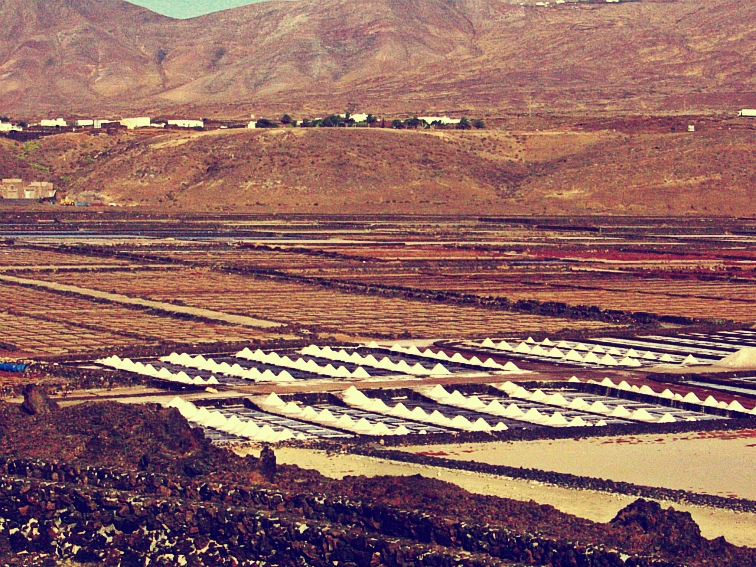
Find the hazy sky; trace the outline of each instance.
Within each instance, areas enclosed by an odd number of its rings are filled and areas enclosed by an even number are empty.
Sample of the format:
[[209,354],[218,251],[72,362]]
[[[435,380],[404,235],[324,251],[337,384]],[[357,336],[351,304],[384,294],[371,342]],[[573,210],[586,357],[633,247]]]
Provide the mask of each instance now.
[[216,11],[249,4],[261,0],[127,0],[132,3],[142,6],[159,13],[173,17],[180,18],[189,18]]

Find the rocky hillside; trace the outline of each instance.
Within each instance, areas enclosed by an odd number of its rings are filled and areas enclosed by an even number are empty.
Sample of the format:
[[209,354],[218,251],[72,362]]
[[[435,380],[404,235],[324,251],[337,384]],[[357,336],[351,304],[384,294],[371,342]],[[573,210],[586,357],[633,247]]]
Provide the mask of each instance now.
[[756,45],[751,29],[756,5],[738,0],[701,0],[649,1],[540,7],[499,0],[366,0],[357,4],[343,0],[267,1],[187,20],[172,20],[119,0],[4,0],[0,5],[0,21],[14,22],[11,33],[0,36],[0,112],[32,117],[53,111],[116,112],[128,110],[245,116],[251,113],[343,110],[349,102],[365,110],[414,113],[456,111],[478,114],[502,112],[700,110],[730,111],[756,104],[755,80],[751,65]]
[[[235,211],[251,213],[292,212],[367,214],[525,214],[756,215],[756,205],[750,197],[756,178],[751,163],[754,125],[746,119],[722,121],[689,117],[652,119],[503,124],[500,128],[468,131],[423,131],[351,128],[327,129],[221,130],[202,132],[138,131],[109,136],[78,133],[53,136],[24,144],[0,138],[0,175],[54,181],[62,194],[85,200],[100,199],[107,203],[177,211]],[[697,132],[687,132],[689,122],[696,123]]]

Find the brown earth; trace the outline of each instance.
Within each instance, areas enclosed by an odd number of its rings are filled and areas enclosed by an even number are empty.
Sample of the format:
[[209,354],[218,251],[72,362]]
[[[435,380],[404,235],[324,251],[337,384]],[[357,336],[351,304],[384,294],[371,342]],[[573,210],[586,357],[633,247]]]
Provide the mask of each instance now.
[[[754,128],[746,119],[721,120],[684,116],[676,119],[560,120],[532,120],[493,124],[490,129],[467,131],[445,130],[421,131],[382,129],[329,129],[221,130],[204,132],[140,131],[114,135],[62,134],[23,144],[0,138],[0,175],[53,180],[64,195],[79,196],[98,193],[105,202],[177,211],[211,211],[343,213],[542,214],[723,215],[742,216],[756,214],[756,204],[749,196],[756,180],[752,167]],[[697,132],[687,132],[688,123],[697,124]]]
[[567,4],[546,8],[499,0],[368,0],[359,3],[337,0],[268,1],[187,20],[173,20],[118,0],[6,0],[0,4],[0,21],[14,23],[0,38],[0,111],[29,119],[75,111],[85,114],[142,111],[153,113],[247,117],[251,113],[319,113],[341,111],[351,102],[361,111],[416,113],[454,112],[481,115],[514,112],[572,112],[733,111],[756,104],[755,78],[752,61],[756,44],[752,29],[756,5],[740,0],[692,0]]

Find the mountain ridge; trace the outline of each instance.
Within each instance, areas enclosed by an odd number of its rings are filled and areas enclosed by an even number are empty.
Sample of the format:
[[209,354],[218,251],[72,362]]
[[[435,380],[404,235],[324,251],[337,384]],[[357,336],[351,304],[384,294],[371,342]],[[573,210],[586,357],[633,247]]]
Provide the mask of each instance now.
[[46,113],[204,112],[235,116],[278,111],[323,113],[343,110],[348,103],[386,113],[415,113],[459,110],[473,114],[538,112],[629,113],[696,111],[730,111],[756,103],[756,78],[753,61],[756,54],[756,34],[747,23],[756,19],[756,6],[735,0],[686,0],[608,4],[565,4],[551,9],[498,0],[366,0],[358,5],[342,0],[264,1],[184,20],[171,19],[120,0],[6,0],[0,4],[0,19],[14,22],[10,33],[0,39],[0,112],[33,118]]

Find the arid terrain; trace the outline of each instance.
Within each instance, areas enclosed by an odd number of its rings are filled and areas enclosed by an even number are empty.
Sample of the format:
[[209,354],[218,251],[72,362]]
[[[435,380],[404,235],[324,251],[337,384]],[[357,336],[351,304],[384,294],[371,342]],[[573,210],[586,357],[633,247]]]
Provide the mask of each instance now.
[[[755,124],[748,118],[721,119],[692,117],[597,120],[523,118],[491,124],[485,130],[395,130],[388,128],[283,128],[270,130],[154,131],[119,132],[110,136],[75,132],[24,142],[0,138],[0,171],[4,177],[54,181],[60,196],[155,211],[352,214],[650,215],[655,216],[746,216],[756,214],[750,192],[755,180],[750,163]],[[696,132],[687,132],[689,123],[696,126]]]
[[[424,566],[617,565],[683,567],[756,564],[751,533],[756,516],[747,460],[756,421],[754,284],[753,223],[746,220],[565,217],[503,218],[190,214],[119,207],[8,209],[0,223],[0,559],[18,567],[75,563],[225,565],[283,565]],[[72,141],[64,135],[41,140],[38,157],[54,155],[43,143]]]
[[437,0],[401,1],[370,0],[357,5],[342,0],[281,2],[264,2],[187,20],[172,20],[119,0],[48,0],[30,3],[23,0],[6,0],[0,8],[0,20],[13,23],[0,42],[0,111],[31,119],[43,113],[120,111],[135,110],[246,117],[250,114],[342,111],[349,102],[376,113],[419,113],[456,112],[484,115],[518,112],[618,112],[629,113],[705,111],[731,112],[755,103],[751,60],[755,46],[750,27],[754,5],[738,0],[692,0],[565,4],[547,7],[496,0],[442,2]]

